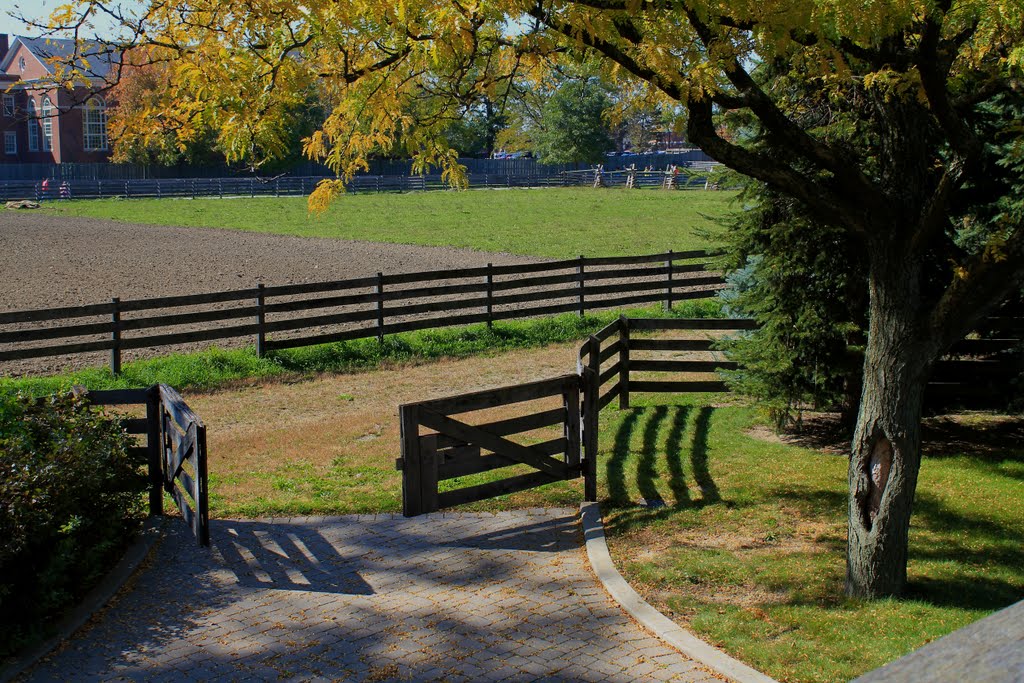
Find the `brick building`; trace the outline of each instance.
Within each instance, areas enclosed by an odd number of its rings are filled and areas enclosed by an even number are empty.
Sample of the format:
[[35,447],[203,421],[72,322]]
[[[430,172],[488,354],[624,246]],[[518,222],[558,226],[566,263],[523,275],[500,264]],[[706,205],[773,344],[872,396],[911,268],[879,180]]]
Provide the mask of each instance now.
[[88,76],[91,86],[80,85],[71,90],[54,83],[55,66],[53,60],[69,61],[75,54],[75,42],[71,40],[32,38],[0,34],[0,143],[0,164],[27,163],[103,162],[108,160],[107,113],[108,103],[101,92],[110,74],[113,61],[109,55],[87,45],[80,53],[86,58],[75,65]]

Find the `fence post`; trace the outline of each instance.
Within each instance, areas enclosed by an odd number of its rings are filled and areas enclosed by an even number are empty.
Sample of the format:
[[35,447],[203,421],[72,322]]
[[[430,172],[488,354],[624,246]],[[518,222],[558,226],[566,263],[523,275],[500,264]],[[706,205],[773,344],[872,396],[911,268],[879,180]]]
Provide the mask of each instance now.
[[629,368],[630,359],[629,346],[630,333],[629,324],[629,319],[622,314],[619,319],[619,403],[619,409],[629,409],[629,377],[630,373]]
[[121,330],[120,299],[114,296],[111,301],[112,305],[111,332],[111,338],[112,344],[110,360],[111,368],[113,374],[118,376],[121,372]]
[[486,295],[487,301],[486,306],[487,324],[488,328],[493,328],[493,283],[493,264],[488,262],[487,267],[486,283],[487,285]]
[[147,391],[147,451],[149,486],[149,515],[163,515],[163,480],[160,429],[160,400],[159,385],[153,385]]
[[581,318],[585,316],[584,280],[585,274],[585,259],[583,255],[579,255],[578,274],[578,311]]
[[218,178],[218,188],[219,198],[223,199],[223,180],[220,178]]
[[584,453],[584,493],[586,502],[597,502],[597,458],[599,441],[598,436],[598,421],[600,401],[600,340],[594,335],[590,335],[588,361],[583,374],[584,388],[583,443]]
[[414,404],[399,406],[400,426],[401,456],[403,507],[403,516],[412,517],[423,513],[421,482],[421,468],[418,407]]
[[377,311],[378,341],[382,343],[384,340],[384,321],[385,315],[383,294],[384,288],[382,272],[377,272],[377,283],[375,288],[377,296]]
[[669,249],[668,258],[666,262],[667,274],[667,279],[666,298],[664,306],[666,310],[671,311],[673,307],[673,268],[674,262],[673,257],[674,251]]
[[257,356],[262,359],[265,355],[266,351],[265,345],[266,343],[265,332],[265,284],[258,283],[256,293],[257,317]]

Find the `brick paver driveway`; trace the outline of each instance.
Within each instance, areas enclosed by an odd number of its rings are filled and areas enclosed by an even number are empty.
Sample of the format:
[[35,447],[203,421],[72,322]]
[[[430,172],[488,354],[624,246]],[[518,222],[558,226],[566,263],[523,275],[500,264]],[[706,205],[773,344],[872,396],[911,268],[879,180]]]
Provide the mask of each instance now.
[[635,625],[606,595],[587,564],[575,510],[493,513],[446,513],[410,519],[390,515],[213,522],[212,549],[197,549],[183,524],[172,522],[151,563],[98,622],[28,674],[31,680],[193,680],[514,681],[539,680],[624,681],[651,680],[712,681],[715,677]]

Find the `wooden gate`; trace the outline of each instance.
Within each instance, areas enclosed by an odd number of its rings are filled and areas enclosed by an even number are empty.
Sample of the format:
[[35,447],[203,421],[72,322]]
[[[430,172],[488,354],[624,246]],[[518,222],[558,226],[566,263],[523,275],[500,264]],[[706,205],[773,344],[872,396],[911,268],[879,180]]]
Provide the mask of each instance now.
[[206,427],[173,388],[160,383],[147,389],[130,389],[97,391],[75,390],[96,406],[146,405],[146,417],[126,419],[123,424],[127,433],[146,437],[146,445],[132,448],[130,454],[145,462],[149,473],[149,509],[151,515],[163,515],[163,492],[170,494],[200,545],[209,546],[209,528]]
[[[519,491],[549,483],[584,476],[581,454],[580,376],[566,375],[558,378],[400,406],[402,455],[396,464],[403,473],[403,514],[409,517],[461,504]],[[562,398],[562,407],[542,409],[525,415],[474,425],[451,416],[558,396]],[[526,465],[537,470],[500,480],[439,492],[439,482],[516,465]],[[562,424],[562,437],[528,445],[512,440],[510,436]],[[421,435],[421,427],[432,431]]]

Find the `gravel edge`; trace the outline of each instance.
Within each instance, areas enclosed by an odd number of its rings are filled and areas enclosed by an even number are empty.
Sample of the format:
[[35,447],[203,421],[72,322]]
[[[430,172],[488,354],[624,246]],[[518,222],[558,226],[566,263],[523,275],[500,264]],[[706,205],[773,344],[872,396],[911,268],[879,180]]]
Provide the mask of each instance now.
[[737,683],[777,683],[776,681],[701,640],[665,616],[648,603],[628,584],[615,567],[607,547],[599,505],[595,502],[586,502],[580,505],[580,518],[584,532],[587,555],[594,573],[612,598],[629,614],[652,633],[690,658]]
[[106,606],[126,584],[140,566],[150,555],[163,535],[166,517],[152,516],[147,519],[137,539],[126,551],[119,562],[81,602],[60,620],[56,627],[54,635],[45,641],[21,653],[12,661],[0,668],[0,683],[7,683],[17,678],[66,641]]

